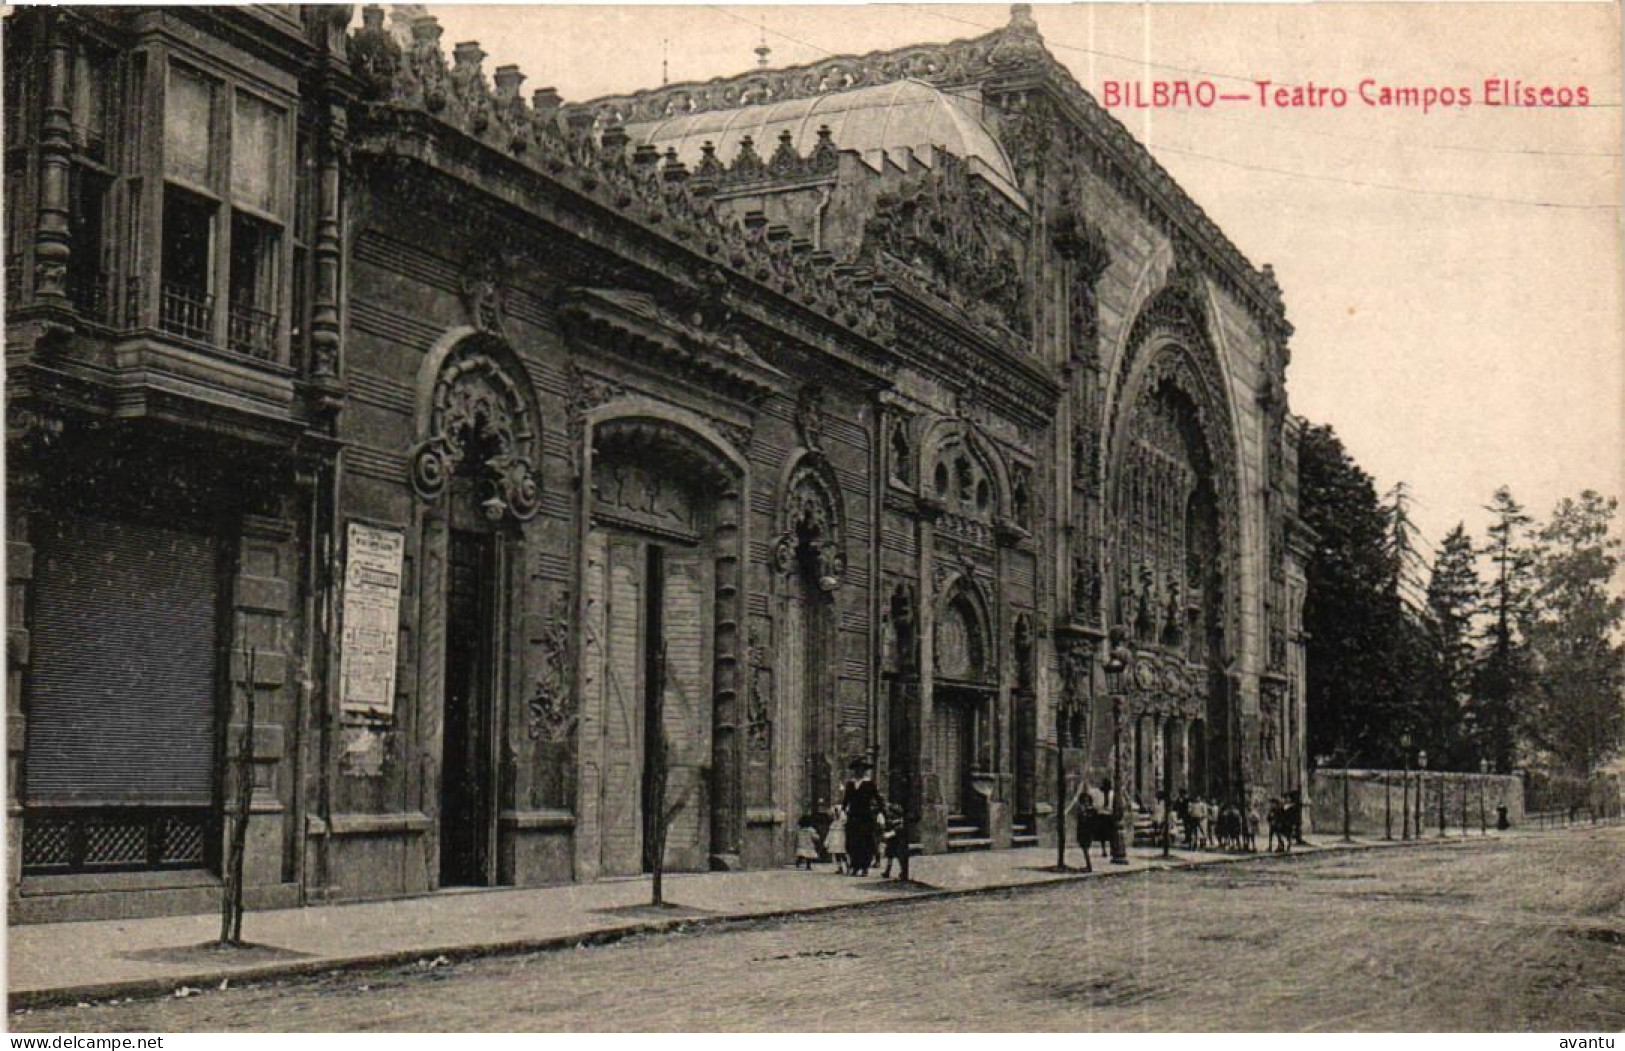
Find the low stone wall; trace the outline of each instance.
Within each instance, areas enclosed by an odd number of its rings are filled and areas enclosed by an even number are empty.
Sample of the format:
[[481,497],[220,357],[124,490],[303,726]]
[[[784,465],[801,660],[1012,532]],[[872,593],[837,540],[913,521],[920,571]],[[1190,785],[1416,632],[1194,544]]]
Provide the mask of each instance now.
[[1450,835],[1462,832],[1464,793],[1467,830],[1475,835],[1480,830],[1481,808],[1484,822],[1493,830],[1498,806],[1507,805],[1509,820],[1516,828],[1524,818],[1524,790],[1521,776],[1412,770],[1407,778],[1405,771],[1324,769],[1313,772],[1310,789],[1313,828],[1322,836],[1343,834],[1346,779],[1348,787],[1347,800],[1350,833],[1362,837],[1383,836],[1391,826],[1392,837],[1401,839],[1403,818],[1408,808],[1414,832],[1419,793],[1423,834],[1437,836],[1440,824],[1440,795],[1443,791],[1445,825]]

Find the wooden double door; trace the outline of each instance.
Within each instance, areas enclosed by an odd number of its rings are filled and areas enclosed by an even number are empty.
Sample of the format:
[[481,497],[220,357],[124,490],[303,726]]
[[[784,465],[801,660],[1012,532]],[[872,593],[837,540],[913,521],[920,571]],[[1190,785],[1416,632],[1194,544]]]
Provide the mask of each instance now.
[[[704,778],[711,749],[712,565],[699,546],[607,527],[595,527],[589,537],[587,659],[597,664],[588,677],[600,695],[589,702],[600,706],[598,753],[601,757],[598,806],[599,871],[604,875],[633,875],[651,870],[655,822],[667,818],[665,863],[668,870],[704,869],[708,856],[710,798]],[[655,810],[664,782],[664,807]]]
[[988,722],[991,697],[986,691],[940,686],[936,687],[933,711],[933,729],[937,770],[944,802],[950,814],[974,817],[978,801],[972,787],[972,773],[991,768],[991,745]]

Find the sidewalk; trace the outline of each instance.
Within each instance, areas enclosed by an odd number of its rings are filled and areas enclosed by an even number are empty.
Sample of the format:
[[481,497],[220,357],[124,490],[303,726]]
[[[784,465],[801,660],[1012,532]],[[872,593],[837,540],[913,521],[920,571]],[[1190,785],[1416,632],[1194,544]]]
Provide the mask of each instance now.
[[[244,934],[253,945],[239,949],[216,948],[217,914],[15,926],[7,930],[9,1007],[137,995],[162,995],[184,986],[217,986],[226,978],[234,982],[445,957],[449,959],[602,943],[631,935],[744,919],[802,914],[1102,877],[1168,867],[1156,850],[1133,848],[1129,865],[1112,865],[1096,855],[1094,876],[1046,871],[1055,861],[1053,846],[1015,850],[915,857],[911,875],[925,887],[905,888],[883,879],[838,877],[827,865],[814,872],[786,869],[732,873],[667,875],[666,899],[678,908],[648,908],[649,882],[646,876],[548,888],[450,891],[412,899],[247,913]],[[1176,851],[1175,867],[1230,863],[1272,856],[1264,853],[1239,855]],[[1294,852],[1307,854],[1411,845],[1378,840],[1344,844],[1325,833],[1321,843]],[[1082,863],[1075,847],[1067,852],[1070,865]]]

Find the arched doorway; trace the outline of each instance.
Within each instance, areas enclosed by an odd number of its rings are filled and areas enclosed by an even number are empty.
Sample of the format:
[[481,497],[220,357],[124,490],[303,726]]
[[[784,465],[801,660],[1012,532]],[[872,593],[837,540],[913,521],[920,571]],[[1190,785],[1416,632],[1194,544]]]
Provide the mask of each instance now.
[[1108,492],[1109,613],[1113,633],[1134,651],[1128,710],[1130,723],[1118,745],[1132,751],[1118,767],[1128,776],[1128,786],[1147,806],[1171,785],[1187,784],[1202,794],[1233,797],[1242,787],[1237,755],[1239,727],[1229,669],[1235,643],[1234,566],[1240,548],[1234,434],[1219,362],[1208,336],[1199,280],[1178,270],[1138,317],[1130,333],[1127,357],[1117,373]]
[[497,882],[500,740],[506,713],[508,636],[525,546],[525,525],[539,509],[539,483],[533,471],[539,446],[539,418],[527,388],[514,377],[524,375],[507,346],[490,335],[467,330],[449,335],[425,361],[419,395],[418,428],[422,438],[411,454],[411,482],[424,503],[420,506],[422,647],[420,673],[426,750],[437,759],[438,780],[434,787],[436,821],[436,881],[439,886],[484,885]]
[[937,613],[934,646],[936,661],[932,700],[932,750],[939,791],[946,810],[950,838],[973,830],[984,835],[990,826],[988,808],[998,750],[993,735],[993,715],[998,693],[992,678],[992,641],[986,604],[976,586],[963,576],[949,588]]
[[778,534],[773,550],[779,600],[779,634],[784,688],[781,695],[789,707],[781,721],[790,730],[784,753],[789,783],[786,798],[792,801],[795,814],[824,812],[838,797],[838,780],[854,756],[839,754],[838,726],[839,655],[838,651],[839,591],[846,568],[843,504],[833,469],[819,450],[808,450],[792,462],[783,482]]

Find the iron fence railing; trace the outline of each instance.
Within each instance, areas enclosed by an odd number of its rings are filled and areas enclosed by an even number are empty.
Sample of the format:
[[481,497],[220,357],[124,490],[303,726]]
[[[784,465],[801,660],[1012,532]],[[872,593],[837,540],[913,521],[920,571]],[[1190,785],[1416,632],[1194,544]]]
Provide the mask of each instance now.
[[246,303],[236,303],[231,306],[228,318],[228,349],[262,360],[275,360],[278,335],[278,319],[274,313],[262,310]]
[[159,326],[165,332],[194,340],[209,341],[213,338],[214,296],[175,285],[165,284],[161,286]]

